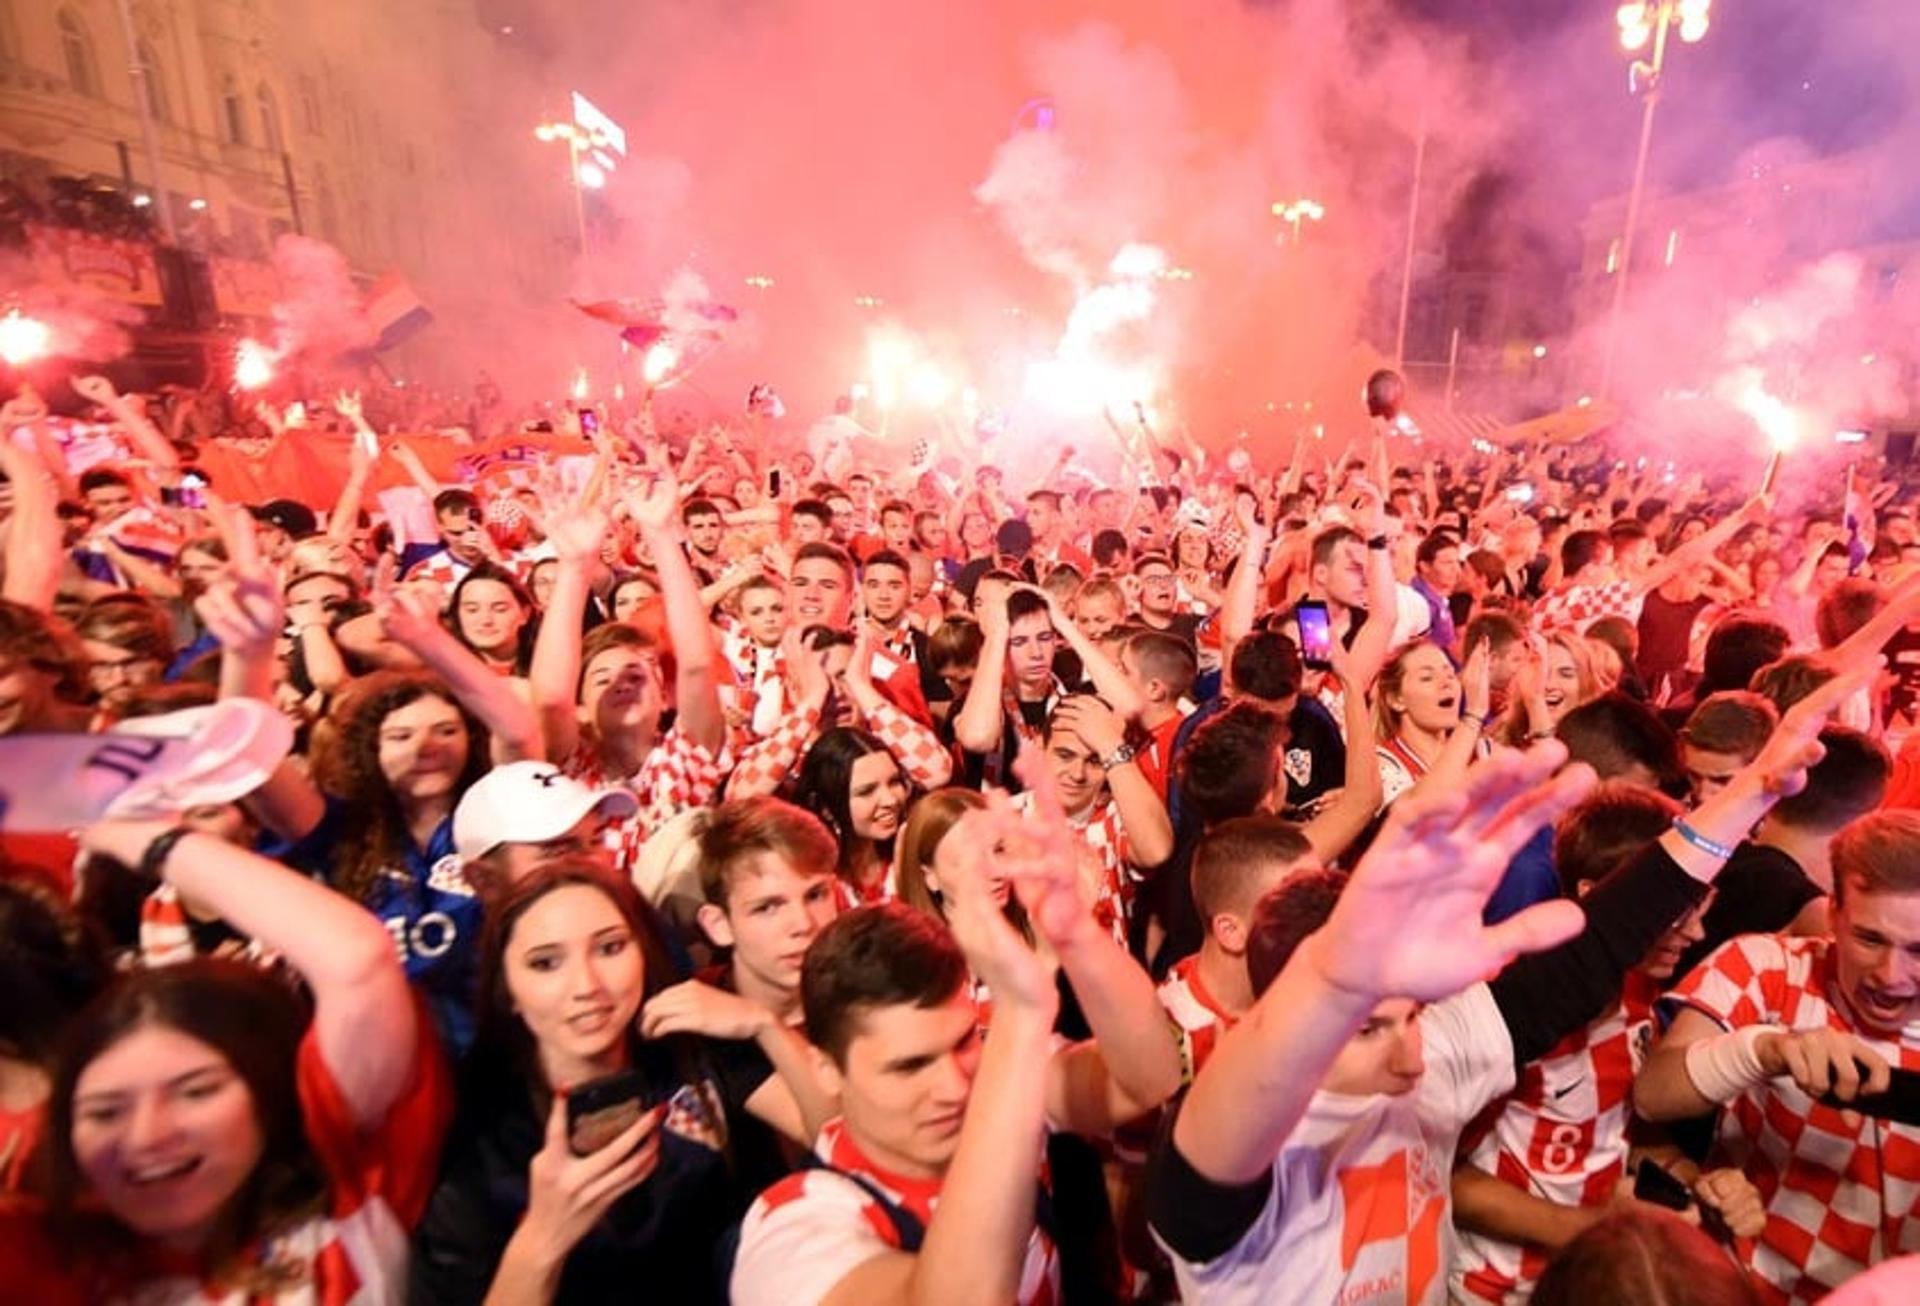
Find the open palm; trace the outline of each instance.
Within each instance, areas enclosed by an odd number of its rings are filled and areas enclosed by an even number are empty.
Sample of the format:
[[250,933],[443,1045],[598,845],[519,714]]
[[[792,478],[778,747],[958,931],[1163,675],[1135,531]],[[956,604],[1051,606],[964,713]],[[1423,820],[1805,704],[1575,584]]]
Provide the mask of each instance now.
[[1584,916],[1570,900],[1542,903],[1494,926],[1482,924],[1482,911],[1513,857],[1537,831],[1577,802],[1595,783],[1593,772],[1582,764],[1553,775],[1565,759],[1564,746],[1549,742],[1524,753],[1504,752],[1472,768],[1459,791],[1410,795],[1395,806],[1380,835],[1351,876],[1328,923],[1318,959],[1330,981],[1351,992],[1437,1001],[1493,974],[1518,955],[1550,948],[1580,932]]

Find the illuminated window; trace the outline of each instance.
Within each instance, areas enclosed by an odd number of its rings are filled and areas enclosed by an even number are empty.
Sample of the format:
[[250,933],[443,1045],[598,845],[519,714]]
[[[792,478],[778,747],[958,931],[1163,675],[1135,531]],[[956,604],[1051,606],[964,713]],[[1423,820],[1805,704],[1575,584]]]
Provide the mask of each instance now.
[[1610,276],[1618,271],[1621,249],[1621,241],[1618,237],[1610,242],[1606,258],[1605,271]]
[[1674,263],[1676,258],[1680,240],[1680,233],[1677,229],[1670,229],[1665,247],[1664,262],[1666,266],[1671,267]]

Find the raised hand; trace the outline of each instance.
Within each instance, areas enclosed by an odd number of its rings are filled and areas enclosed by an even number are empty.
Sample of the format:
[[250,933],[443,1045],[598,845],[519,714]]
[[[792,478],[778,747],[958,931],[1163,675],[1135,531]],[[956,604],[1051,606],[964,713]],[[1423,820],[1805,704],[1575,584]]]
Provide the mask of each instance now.
[[273,654],[285,623],[285,603],[275,569],[259,556],[254,522],[243,509],[215,498],[207,509],[228,551],[229,562],[195,603],[196,614],[223,647],[238,656],[258,658]]
[[1437,1001],[1495,973],[1520,954],[1547,949],[1579,933],[1584,918],[1576,904],[1563,900],[1538,904],[1492,927],[1481,922],[1486,902],[1514,856],[1532,836],[1577,802],[1596,782],[1592,770],[1579,764],[1554,775],[1567,756],[1564,746],[1550,741],[1523,753],[1503,751],[1469,770],[1458,790],[1410,794],[1394,805],[1380,834],[1350,878],[1326,927],[1307,942],[1308,954],[1328,984],[1373,1001],[1395,996]]
[[1807,770],[1825,755],[1818,737],[1832,715],[1851,695],[1872,684],[1884,664],[1884,659],[1876,656],[1824,683],[1789,709],[1749,768],[1758,776],[1762,791],[1777,798],[1798,794],[1807,784]]
[[1096,756],[1105,759],[1125,742],[1126,721],[1099,699],[1091,695],[1082,694],[1067,698],[1057,706],[1054,720],[1056,728],[1063,728],[1079,737]]
[[394,565],[390,557],[383,557],[376,567],[371,596],[374,613],[385,638],[411,649],[447,633],[440,620],[445,598],[437,584],[421,581],[396,583]]
[[1756,1186],[1739,1169],[1727,1168],[1705,1172],[1693,1186],[1693,1194],[1703,1209],[1716,1212],[1729,1231],[1737,1237],[1748,1238],[1758,1237],[1764,1230],[1766,1222],[1765,1203]]
[[334,411],[357,427],[365,421],[361,397],[358,392],[340,391],[333,397],[332,404]]
[[791,627],[783,638],[782,647],[788,671],[793,683],[796,703],[803,704],[823,705],[831,688],[831,681],[825,668],[823,654],[807,646],[802,640],[799,629]]
[[1482,639],[1468,654],[1461,673],[1463,714],[1475,716],[1484,724],[1490,711],[1491,695],[1490,642]]
[[624,500],[629,516],[643,530],[651,532],[672,531],[680,522],[679,486],[671,471],[661,470],[648,483],[629,485]]
[[4,405],[0,407],[0,430],[7,430],[16,426],[27,425],[44,419],[49,414],[45,401],[35,388],[30,385],[22,385],[18,393]]

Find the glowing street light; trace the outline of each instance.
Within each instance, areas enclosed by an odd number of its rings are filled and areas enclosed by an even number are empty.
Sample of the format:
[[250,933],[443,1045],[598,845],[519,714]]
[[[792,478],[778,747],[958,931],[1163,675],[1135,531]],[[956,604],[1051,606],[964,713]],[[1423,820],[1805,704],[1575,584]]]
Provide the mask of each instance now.
[[[588,245],[583,193],[585,189],[602,189],[608,182],[608,167],[597,160],[609,157],[602,152],[610,147],[624,153],[624,134],[616,136],[609,128],[613,124],[602,115],[587,115],[585,122],[579,107],[583,100],[575,93],[576,121],[541,122],[534,129],[535,138],[544,143],[565,142],[569,152],[568,172],[575,203],[575,212],[579,249],[584,258]],[[597,157],[583,159],[583,154]]]
[[1290,202],[1275,202],[1271,207],[1272,214],[1290,225],[1292,232],[1292,243],[1299,244],[1303,220],[1318,222],[1324,219],[1326,209],[1317,202],[1304,197]]
[[0,360],[16,370],[39,360],[51,352],[52,329],[45,323],[22,314],[16,307],[0,319]]
[[1642,199],[1653,124],[1662,86],[1669,32],[1677,24],[1680,41],[1690,44],[1700,41],[1708,31],[1711,0],[1633,0],[1618,7],[1616,14],[1622,48],[1632,53],[1653,44],[1649,60],[1634,59],[1629,71],[1629,91],[1643,96],[1643,114],[1633,177],[1619,247],[1617,267],[1609,257],[1609,272],[1616,277],[1605,338],[1599,391],[1602,398],[1609,394],[1631,264],[1632,249]]

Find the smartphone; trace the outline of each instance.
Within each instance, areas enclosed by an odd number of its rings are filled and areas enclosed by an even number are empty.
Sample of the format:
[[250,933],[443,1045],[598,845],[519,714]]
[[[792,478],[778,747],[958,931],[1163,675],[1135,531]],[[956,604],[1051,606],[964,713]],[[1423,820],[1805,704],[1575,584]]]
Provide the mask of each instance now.
[[1920,1126],[1920,1071],[1896,1068],[1891,1071],[1890,1087],[1885,1093],[1860,1095],[1850,1102],[1842,1101],[1829,1092],[1820,1099],[1825,1105],[1903,1124]]
[[1307,669],[1326,670],[1331,668],[1332,629],[1328,607],[1324,602],[1304,600],[1296,608],[1296,620],[1300,634],[1302,659]]
[[767,493],[769,497],[778,498],[781,492],[781,473],[779,468],[770,468],[767,474]]
[[1636,1169],[1633,1194],[1636,1199],[1676,1211],[1687,1211],[1693,1204],[1693,1197],[1687,1186],[1660,1165],[1650,1160],[1643,1160]]
[[206,505],[206,491],[208,483],[205,477],[195,472],[184,473],[176,487],[162,487],[160,496],[163,506],[178,507],[192,509],[204,509]]
[[630,1070],[588,1082],[569,1092],[566,1102],[569,1145],[576,1156],[589,1155],[605,1147],[640,1118],[648,1108],[646,1080],[639,1072]]
[[601,425],[599,415],[595,409],[583,407],[577,410],[580,429],[584,436],[591,437],[599,433]]
[[1531,503],[1535,496],[1535,488],[1531,483],[1521,482],[1509,488],[1506,492],[1506,496],[1509,501],[1517,503]]

